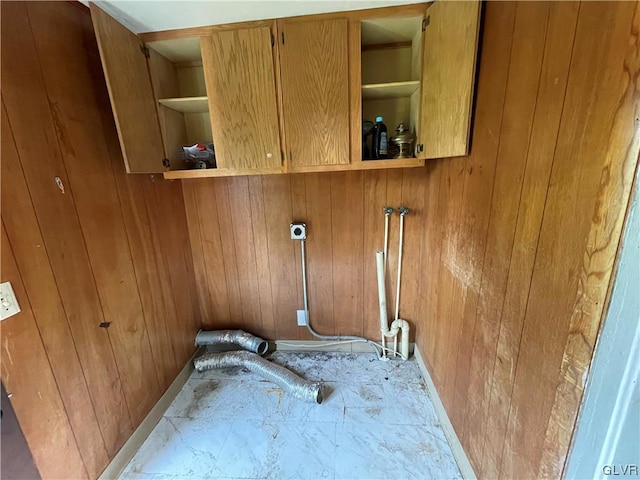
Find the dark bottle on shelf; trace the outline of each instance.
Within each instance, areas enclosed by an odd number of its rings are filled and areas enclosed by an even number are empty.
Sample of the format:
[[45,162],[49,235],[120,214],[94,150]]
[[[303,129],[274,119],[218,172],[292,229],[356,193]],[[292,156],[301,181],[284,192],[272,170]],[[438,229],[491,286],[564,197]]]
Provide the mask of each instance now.
[[377,160],[380,159],[386,159],[388,155],[387,136],[387,128],[383,121],[383,117],[379,116],[380,117],[376,117],[376,122],[373,129],[372,142],[372,150],[373,158]]

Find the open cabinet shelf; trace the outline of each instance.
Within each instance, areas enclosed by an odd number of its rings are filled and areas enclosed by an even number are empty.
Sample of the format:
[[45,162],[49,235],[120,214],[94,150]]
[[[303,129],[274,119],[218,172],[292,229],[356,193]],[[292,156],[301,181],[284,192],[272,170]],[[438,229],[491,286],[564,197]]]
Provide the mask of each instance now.
[[[418,120],[421,95],[422,61],[422,25],[423,15],[405,17],[387,17],[366,19],[361,22],[361,72],[362,120],[375,121],[376,117],[382,117],[387,129],[387,138],[393,137],[398,126],[401,122],[414,136],[418,128]],[[362,164],[369,163],[374,149],[369,135],[366,145],[363,141]],[[376,161],[394,162],[408,159],[389,159]],[[391,144],[388,153],[393,156]]]
[[204,113],[209,111],[208,97],[204,96],[197,97],[188,97],[168,98],[158,99],[159,104],[178,112],[187,113]]
[[199,37],[187,37],[146,43],[149,50],[149,68],[156,98],[165,154],[169,161],[171,170],[188,169],[190,165],[185,159],[182,147],[198,143],[203,144],[212,143],[213,139],[202,57]]
[[363,100],[378,99],[391,99],[405,97],[410,97],[413,93],[417,91],[420,86],[420,82],[416,79],[411,81],[395,82],[362,85],[362,96]]

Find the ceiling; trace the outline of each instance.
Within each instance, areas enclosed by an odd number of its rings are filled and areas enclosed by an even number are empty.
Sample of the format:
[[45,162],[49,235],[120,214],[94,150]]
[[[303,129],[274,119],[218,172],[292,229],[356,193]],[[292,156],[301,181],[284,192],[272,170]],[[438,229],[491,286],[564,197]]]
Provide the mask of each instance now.
[[[237,1],[221,0],[140,0],[134,1],[112,0],[97,0],[100,7],[135,33],[230,23],[244,21],[286,17],[310,14],[363,9],[421,2],[416,0],[353,0],[349,1],[329,0],[241,0]],[[86,5],[88,0],[80,0]]]

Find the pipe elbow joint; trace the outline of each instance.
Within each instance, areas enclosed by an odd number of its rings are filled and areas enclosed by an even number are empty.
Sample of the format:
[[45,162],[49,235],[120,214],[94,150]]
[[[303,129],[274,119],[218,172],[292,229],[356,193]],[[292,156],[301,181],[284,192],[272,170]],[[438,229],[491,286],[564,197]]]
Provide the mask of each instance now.
[[200,330],[196,336],[195,341],[196,346],[200,346],[220,344],[233,344],[238,345],[247,350],[262,355],[266,353],[268,349],[268,343],[263,339],[242,330],[224,330],[206,331]]

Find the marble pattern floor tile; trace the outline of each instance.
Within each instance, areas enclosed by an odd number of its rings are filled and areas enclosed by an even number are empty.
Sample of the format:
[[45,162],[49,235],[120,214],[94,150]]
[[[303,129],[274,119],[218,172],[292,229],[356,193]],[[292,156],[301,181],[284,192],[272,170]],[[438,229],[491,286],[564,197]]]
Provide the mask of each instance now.
[[457,479],[461,476],[425,388],[419,369],[414,361],[378,361],[372,354],[329,352],[298,353],[294,352],[275,352],[269,359],[288,368],[308,379],[325,381],[325,399],[321,405],[304,403],[286,394],[281,388],[242,368],[194,373],[120,477],[127,480],[210,479],[369,479],[383,478]]

